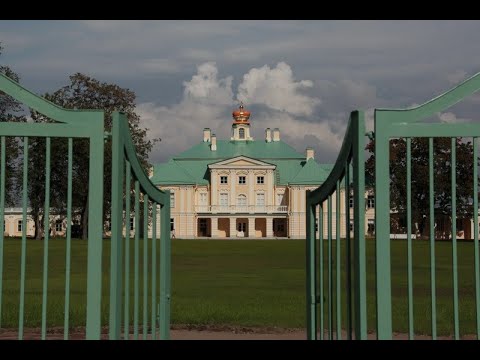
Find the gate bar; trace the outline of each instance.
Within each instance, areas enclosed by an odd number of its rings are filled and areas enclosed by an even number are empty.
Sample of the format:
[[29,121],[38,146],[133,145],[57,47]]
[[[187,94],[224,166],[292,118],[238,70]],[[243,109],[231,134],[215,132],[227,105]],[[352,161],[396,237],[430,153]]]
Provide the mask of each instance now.
[[406,166],[407,176],[407,256],[408,290],[408,312],[409,334],[409,339],[412,340],[414,339],[414,329],[413,296],[413,286],[412,243],[411,229],[412,225],[411,194],[411,138],[406,138],[407,146],[406,150],[407,162]]
[[434,212],[434,165],[433,161],[434,149],[434,140],[431,136],[429,139],[429,190],[430,222],[430,254],[431,296],[431,317],[432,339],[436,341],[437,335],[436,307],[436,271],[435,266],[436,262],[435,257],[435,247]]
[[48,281],[48,257],[50,225],[50,180],[51,168],[50,164],[51,150],[51,138],[47,136],[46,141],[46,154],[45,169],[46,173],[45,178],[45,197],[44,220],[44,247],[43,270],[43,283],[42,306],[42,325],[41,336],[42,340],[46,340],[47,303]]

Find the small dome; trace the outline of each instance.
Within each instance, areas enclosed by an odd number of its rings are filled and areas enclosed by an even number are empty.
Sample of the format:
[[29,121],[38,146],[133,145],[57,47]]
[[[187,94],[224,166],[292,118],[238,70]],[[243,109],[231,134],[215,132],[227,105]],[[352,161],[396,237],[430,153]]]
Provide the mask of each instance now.
[[235,123],[248,123],[249,118],[251,113],[248,110],[244,110],[244,107],[243,102],[242,102],[237,110],[234,110],[232,113],[233,118]]

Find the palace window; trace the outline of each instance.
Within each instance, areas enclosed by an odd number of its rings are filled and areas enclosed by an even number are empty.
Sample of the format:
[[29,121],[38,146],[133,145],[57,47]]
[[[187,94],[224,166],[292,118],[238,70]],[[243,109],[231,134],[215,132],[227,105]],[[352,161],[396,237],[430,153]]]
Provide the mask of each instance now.
[[370,209],[375,207],[375,199],[373,195],[368,195],[367,200],[367,208]]
[[265,194],[263,193],[257,193],[256,196],[256,205],[259,206],[264,206],[265,204]]
[[[55,231],[57,232],[61,232],[63,229],[63,224],[62,220],[57,220],[55,224]],[[111,222],[109,222],[109,231],[111,231]]]
[[264,176],[257,176],[257,184],[264,184]]
[[206,205],[207,203],[207,193],[200,193],[200,204],[202,205]]
[[278,193],[277,196],[277,205],[282,205],[284,194],[282,194]]
[[354,224],[353,220],[350,220],[349,227],[350,231],[353,231],[354,229]]
[[245,139],[245,129],[241,128],[239,130],[239,138],[241,139]]
[[23,230],[23,220],[18,220],[17,226],[17,230],[18,232],[22,232]]
[[175,193],[172,191],[170,191],[170,207],[173,208],[175,207]]
[[170,218],[170,230],[173,231],[175,230],[174,218]]
[[353,195],[350,195],[349,200],[349,207],[352,208],[353,208],[354,200],[354,199]]
[[247,204],[247,199],[246,195],[242,194],[240,194],[237,198],[237,206],[246,206]]
[[228,177],[226,176],[220,176],[220,183],[223,184],[228,184]]
[[220,193],[220,205],[223,206],[228,206],[228,193]]
[[239,176],[239,184],[246,184],[246,176]]
[[134,217],[131,217],[130,220],[130,230],[133,231],[134,229]]

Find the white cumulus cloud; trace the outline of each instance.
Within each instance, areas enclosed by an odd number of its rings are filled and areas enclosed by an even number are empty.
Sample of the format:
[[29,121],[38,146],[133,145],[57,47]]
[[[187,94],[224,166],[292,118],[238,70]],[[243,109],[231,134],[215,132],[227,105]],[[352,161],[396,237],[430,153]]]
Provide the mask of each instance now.
[[233,103],[232,81],[234,77],[230,76],[223,79],[218,79],[218,71],[215,62],[207,62],[197,67],[197,74],[193,76],[191,80],[183,83],[184,87],[184,100],[190,99],[195,101],[213,105],[229,105]]
[[270,68],[267,64],[260,68],[253,68],[243,76],[243,82],[239,85],[237,99],[249,104],[263,104],[274,110],[285,111],[293,115],[301,115],[308,116],[312,114],[315,107],[320,103],[320,99],[312,97],[302,93],[303,90],[313,87],[313,81],[307,80],[295,81],[291,67],[284,62],[279,62],[275,68]]

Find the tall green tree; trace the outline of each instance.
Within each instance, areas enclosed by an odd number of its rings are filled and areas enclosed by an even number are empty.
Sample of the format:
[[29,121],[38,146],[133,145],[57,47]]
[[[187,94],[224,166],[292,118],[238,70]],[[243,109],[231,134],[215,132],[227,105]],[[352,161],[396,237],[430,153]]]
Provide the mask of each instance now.
[[[12,206],[16,205],[17,200],[16,191],[20,185],[17,179],[19,169],[18,165],[18,161],[21,154],[21,145],[20,140],[14,137],[6,137],[6,164],[5,185],[6,205]],[[25,122],[26,118],[22,111],[22,105],[12,97],[0,91],[0,122]],[[4,65],[0,65],[0,72],[18,83],[21,78],[8,66]],[[0,56],[1,56],[3,49],[1,42],[0,45]]]
[[[421,234],[426,231],[424,227],[425,219],[429,214],[429,147],[428,138],[411,138],[411,162],[412,166],[411,173],[412,224],[418,223]],[[434,138],[434,206],[436,214],[451,215],[451,138]],[[473,192],[473,147],[471,142],[465,141],[461,138],[456,138],[456,194],[457,218],[467,218],[472,216],[473,212],[472,202]],[[391,139],[390,144],[390,193],[391,209],[398,212],[402,216],[406,215],[407,188],[406,165],[407,161],[406,152],[406,139]],[[366,181],[369,186],[374,186],[375,157],[374,152],[375,143],[373,139],[366,148],[371,154],[366,163]]]
[[[70,83],[51,94],[44,94],[45,98],[62,107],[70,109],[102,109],[105,113],[105,130],[110,132],[112,127],[112,111],[121,111],[125,113],[129,123],[130,133],[136,148],[137,155],[145,170],[149,168],[148,156],[156,140],[150,140],[146,137],[148,129],[140,127],[140,118],[135,111],[136,106],[135,102],[136,96],[134,92],[114,84],[99,81],[84,74],[76,73],[70,77]],[[73,207],[77,210],[80,217],[83,231],[83,239],[87,238],[88,210],[88,198],[89,158],[96,154],[90,154],[88,139],[74,139],[73,162]],[[108,138],[105,143],[104,190],[104,220],[110,218],[111,198],[111,139]],[[67,153],[67,147],[66,142],[57,144],[55,150],[56,161],[65,162],[65,157]],[[47,122],[51,120],[32,110],[32,119],[36,122]],[[61,179],[63,175],[55,169],[55,177]],[[66,199],[66,195],[59,194],[60,198]],[[61,204],[57,204],[57,208],[61,208]]]

